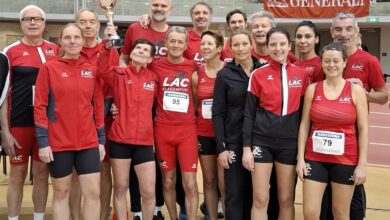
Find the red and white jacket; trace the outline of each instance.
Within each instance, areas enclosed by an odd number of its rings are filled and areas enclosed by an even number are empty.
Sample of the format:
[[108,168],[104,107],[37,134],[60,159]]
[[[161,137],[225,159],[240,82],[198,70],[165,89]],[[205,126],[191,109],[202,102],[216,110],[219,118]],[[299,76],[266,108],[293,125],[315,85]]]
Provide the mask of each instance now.
[[104,144],[104,127],[103,104],[103,96],[101,86],[97,78],[96,67],[81,59],[67,59],[60,58],[46,63],[40,68],[36,84],[34,114],[35,124],[39,147],[43,148],[47,146],[51,147],[53,152],[81,150],[97,147],[100,144]]

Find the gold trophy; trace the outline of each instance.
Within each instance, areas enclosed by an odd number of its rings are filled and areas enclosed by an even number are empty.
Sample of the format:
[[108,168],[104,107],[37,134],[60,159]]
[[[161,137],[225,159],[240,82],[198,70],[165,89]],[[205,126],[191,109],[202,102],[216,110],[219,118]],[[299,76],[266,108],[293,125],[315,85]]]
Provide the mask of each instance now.
[[[104,11],[105,9],[105,16],[106,16],[108,20],[107,25],[113,26],[114,27],[113,21],[113,17],[114,13],[112,10],[114,7],[116,3],[116,0],[98,0],[99,5]],[[106,44],[106,48],[110,48],[114,47],[115,48],[121,48],[119,47],[123,46],[123,40],[117,35],[110,35],[108,41]]]

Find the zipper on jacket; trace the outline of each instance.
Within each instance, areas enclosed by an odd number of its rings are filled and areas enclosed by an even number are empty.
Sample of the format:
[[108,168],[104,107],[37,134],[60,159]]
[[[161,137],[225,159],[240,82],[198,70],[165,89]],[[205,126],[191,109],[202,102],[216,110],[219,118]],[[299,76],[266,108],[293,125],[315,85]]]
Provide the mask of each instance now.
[[281,102],[281,116],[287,115],[288,109],[288,79],[286,67],[287,64],[285,62],[284,64],[280,64],[281,83],[281,93],[282,97]]

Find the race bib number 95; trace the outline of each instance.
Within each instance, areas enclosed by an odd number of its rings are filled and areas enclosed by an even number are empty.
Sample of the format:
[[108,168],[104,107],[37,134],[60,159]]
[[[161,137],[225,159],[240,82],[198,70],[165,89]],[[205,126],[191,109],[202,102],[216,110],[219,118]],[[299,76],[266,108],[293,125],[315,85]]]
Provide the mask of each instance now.
[[319,153],[333,155],[342,155],[344,154],[345,142],[345,135],[344,133],[340,133],[328,131],[314,131],[312,136],[313,144],[313,151]]
[[185,93],[166,91],[164,92],[163,101],[163,109],[169,111],[180,112],[185,113],[188,111],[189,103],[189,95]]

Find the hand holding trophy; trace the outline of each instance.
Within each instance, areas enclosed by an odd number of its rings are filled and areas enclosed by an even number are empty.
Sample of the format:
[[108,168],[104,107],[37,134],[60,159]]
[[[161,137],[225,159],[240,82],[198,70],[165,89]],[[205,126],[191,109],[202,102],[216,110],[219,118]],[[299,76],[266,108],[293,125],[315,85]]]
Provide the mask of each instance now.
[[[98,0],[99,5],[104,11],[105,9],[105,16],[106,16],[108,20],[107,25],[108,26],[114,27],[113,21],[113,17],[114,13],[112,10],[114,7],[116,3],[116,0]],[[116,48],[120,48],[123,44],[123,40],[116,34],[114,35],[110,35],[107,43],[106,44],[106,48],[112,48],[112,47]]]

